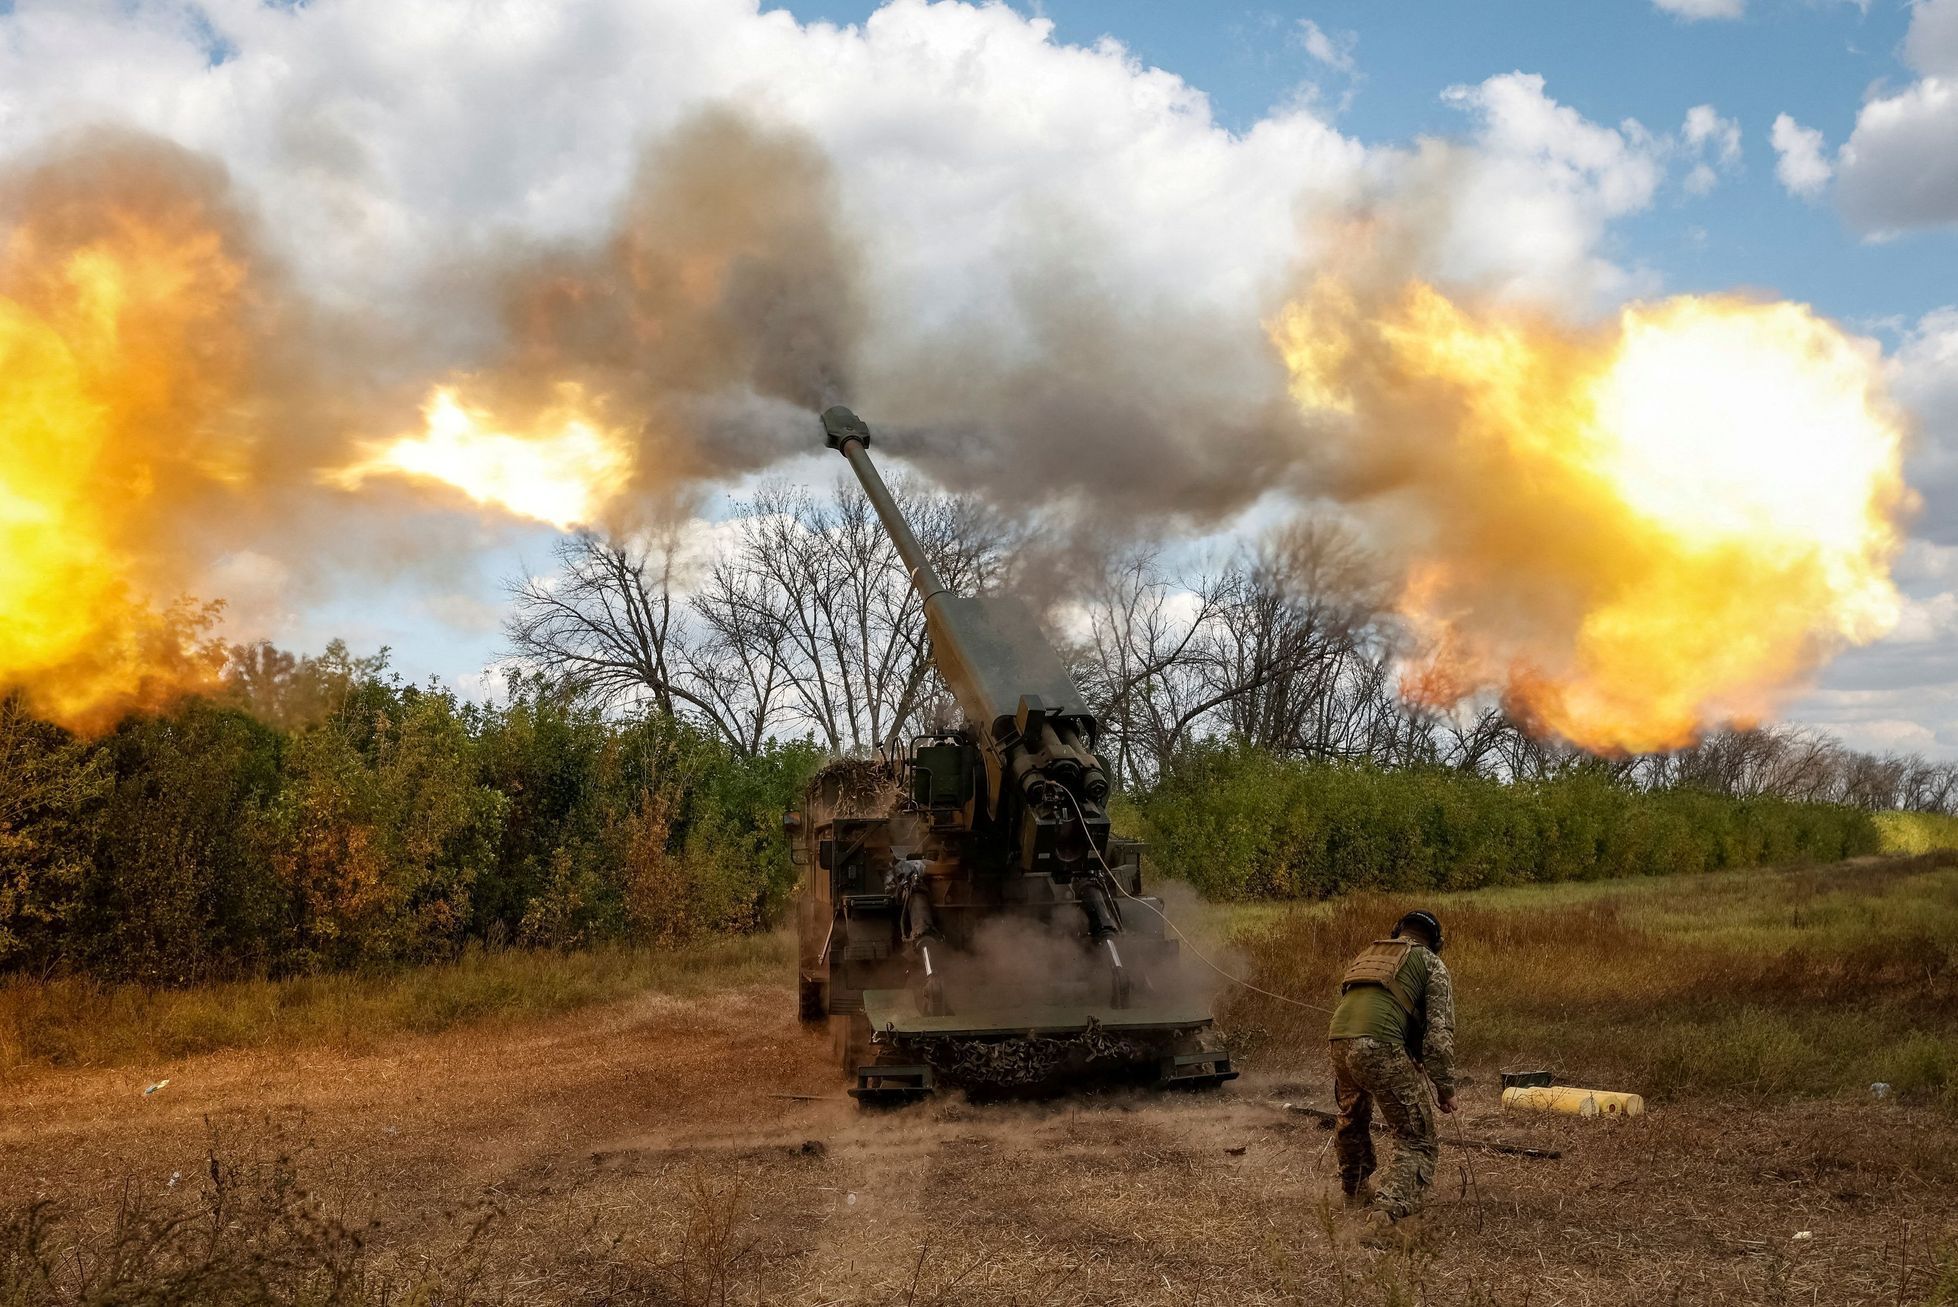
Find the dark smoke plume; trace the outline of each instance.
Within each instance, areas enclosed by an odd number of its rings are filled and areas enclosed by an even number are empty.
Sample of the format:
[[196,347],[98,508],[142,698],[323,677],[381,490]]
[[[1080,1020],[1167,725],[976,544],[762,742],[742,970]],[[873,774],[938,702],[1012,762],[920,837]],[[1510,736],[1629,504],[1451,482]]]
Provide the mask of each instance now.
[[1304,445],[1304,429],[1257,320],[1234,320],[1185,304],[1143,304],[1133,288],[1100,284],[1063,250],[1027,251],[1025,266],[1001,270],[1011,286],[1007,322],[967,316],[946,329],[916,338],[864,370],[865,410],[892,434],[891,444],[949,486],[976,491],[1004,507],[1025,509],[1065,502],[1082,528],[1126,533],[1167,518],[1203,523],[1218,521],[1275,486],[1294,483]]
[[696,116],[648,148],[614,230],[592,246],[519,254],[495,275],[504,342],[473,369],[475,388],[499,412],[546,406],[563,383],[575,384],[639,426],[641,475],[654,493],[676,482],[753,469],[808,447],[808,413],[849,398],[865,310],[857,249],[836,223],[837,187],[828,162],[814,144],[795,132],[764,128],[724,109]]

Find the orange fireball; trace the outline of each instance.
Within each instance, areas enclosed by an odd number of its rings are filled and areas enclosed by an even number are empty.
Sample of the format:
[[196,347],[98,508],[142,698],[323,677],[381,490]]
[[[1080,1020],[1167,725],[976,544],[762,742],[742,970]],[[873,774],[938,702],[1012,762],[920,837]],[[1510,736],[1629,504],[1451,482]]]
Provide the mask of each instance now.
[[1840,648],[1877,639],[1895,624],[1901,603],[1889,576],[1909,495],[1900,474],[1905,426],[1885,393],[1879,352],[1801,305],[1693,295],[1627,307],[1606,325],[1582,329],[1518,309],[1468,309],[1417,283],[1377,305],[1329,280],[1287,307],[1270,327],[1298,400],[1351,467],[1370,477],[1417,522],[1400,605],[1419,646],[1402,685],[1410,699],[1444,707],[1492,691],[1532,727],[1599,751],[1642,752],[1684,745],[1711,725],[1768,717]]
[[623,434],[602,424],[580,386],[568,383],[557,387],[556,402],[521,427],[502,424],[487,411],[465,405],[453,387],[436,387],[424,408],[425,432],[372,445],[364,459],[324,475],[327,482],[352,490],[377,477],[403,478],[416,483],[449,487],[476,503],[566,529],[595,524],[607,503],[621,491],[633,468],[632,446]]
[[78,230],[71,214],[14,224],[0,247],[0,376],[6,380],[0,427],[0,692],[22,692],[37,712],[80,729],[98,729],[132,708],[151,706],[214,679],[216,663],[198,639],[203,623],[174,601],[181,580],[156,550],[160,516],[242,475],[245,448],[231,419],[244,352],[235,309],[247,291],[245,270],[194,202],[145,211],[104,208]]

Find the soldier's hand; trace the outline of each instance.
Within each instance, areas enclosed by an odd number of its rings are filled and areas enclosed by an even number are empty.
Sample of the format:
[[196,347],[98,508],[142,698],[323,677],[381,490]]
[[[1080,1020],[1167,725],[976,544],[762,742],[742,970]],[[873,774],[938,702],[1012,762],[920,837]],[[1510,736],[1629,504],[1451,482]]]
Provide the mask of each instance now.
[[1453,1092],[1438,1095],[1437,1104],[1439,1111],[1445,1114],[1452,1114],[1456,1109],[1456,1100]]

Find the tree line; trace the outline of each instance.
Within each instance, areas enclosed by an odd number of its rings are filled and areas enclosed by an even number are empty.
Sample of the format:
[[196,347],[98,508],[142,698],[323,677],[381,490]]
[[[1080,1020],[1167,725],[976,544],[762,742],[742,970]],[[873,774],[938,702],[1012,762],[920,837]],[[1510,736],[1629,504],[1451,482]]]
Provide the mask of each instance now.
[[[0,697],[0,974],[79,972],[161,985],[441,959],[472,943],[570,948],[614,939],[664,943],[774,922],[794,880],[780,819],[826,757],[867,754],[913,732],[953,725],[954,705],[930,665],[917,596],[868,505],[847,482],[831,497],[766,485],[714,529],[718,546],[704,559],[676,532],[566,537],[551,575],[516,581],[507,631],[513,662],[503,693],[482,704],[390,673],[385,656],[296,655],[262,644],[227,650],[222,689],[84,740],[35,717],[18,697]],[[1357,885],[1446,886],[1833,858],[1889,846],[1880,818],[1926,813],[1903,846],[1958,842],[1958,768],[1906,755],[1868,755],[1798,728],[1729,729],[1667,755],[1604,759],[1534,738],[1495,708],[1462,719],[1417,710],[1396,695],[1397,639],[1388,594],[1353,538],[1324,525],[1277,531],[1199,575],[1177,574],[1147,548],[1064,560],[1092,583],[1046,587],[1052,632],[1103,729],[1124,828],[1153,840],[1158,865],[1216,895],[1322,895]],[[898,492],[941,576],[963,592],[1040,591],[1058,570],[1025,525],[970,498],[901,485]]]
[[[1438,768],[1501,781],[1539,781],[1585,772],[1635,791],[1693,790],[1726,796],[1958,815],[1958,762],[1856,751],[1820,732],[1788,725],[1722,729],[1671,753],[1605,758],[1533,734],[1497,704],[1459,715],[1420,708],[1397,693],[1405,639],[1393,612],[1391,589],[1354,535],[1331,523],[1298,523],[1273,531],[1207,570],[1177,570],[1149,545],[1067,559],[1069,585],[1048,584],[1056,569],[1035,531],[975,499],[900,481],[895,492],[940,575],[957,591],[1053,590],[1052,633],[1103,728],[1102,746],[1123,791],[1147,792],[1197,746],[1227,740],[1282,758],[1393,769]],[[624,540],[585,533],[559,542],[555,573],[515,586],[509,645],[524,665],[610,705],[651,704],[750,754],[778,736],[809,736],[830,753],[864,753],[911,732],[946,725],[952,708],[927,659],[921,611],[902,564],[856,485],[844,479],[827,498],[787,485],[764,486],[724,523],[725,547],[690,576],[678,532],[654,532]]]
[[1700,872],[1831,861],[1878,853],[1914,853],[1958,846],[1958,819],[1921,814],[1873,813],[1860,808],[1762,795],[1731,796],[1688,785],[1647,791],[1628,786],[1605,769],[1575,769],[1544,778],[1503,781],[1470,770],[1427,767],[1401,769],[1287,758],[1226,740],[1197,745],[1133,808],[1131,825],[1147,837],[1155,863],[1215,899],[1318,898],[1357,889],[1406,891],[1463,890],[1495,885]]
[[18,698],[0,699],[0,970],[33,975],[82,972],[154,985],[247,975],[278,975],[448,958],[471,941],[565,948],[619,938],[669,944],[703,932],[753,929],[773,920],[792,880],[780,818],[821,760],[811,744],[771,741],[742,753],[683,719],[653,711],[612,713],[533,678],[513,678],[500,702],[480,705],[388,674],[384,657],[354,658],[338,643],[319,657],[296,657],[265,646],[234,650],[224,690],[156,714],[132,716],[102,739],[82,740],[30,714]]

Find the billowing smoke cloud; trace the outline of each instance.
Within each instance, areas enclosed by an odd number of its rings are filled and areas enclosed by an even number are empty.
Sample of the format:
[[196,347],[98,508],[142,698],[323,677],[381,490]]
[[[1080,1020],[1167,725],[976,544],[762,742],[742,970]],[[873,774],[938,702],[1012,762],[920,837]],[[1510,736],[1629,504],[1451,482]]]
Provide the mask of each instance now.
[[[1301,237],[1329,249],[1304,296],[1255,316],[1139,298],[1096,277],[1065,227],[1028,242],[998,267],[1005,302],[950,306],[929,331],[867,338],[877,308],[858,241],[840,226],[833,168],[807,138],[721,109],[689,119],[650,146],[613,228],[583,243],[507,248],[450,275],[483,287],[489,325],[463,356],[438,367],[392,349],[397,328],[311,307],[259,245],[215,166],[155,141],[94,136],[3,189],[14,218],[4,282],[12,342],[40,396],[8,417],[9,490],[61,525],[22,544],[7,611],[20,617],[0,671],[53,713],[84,724],[207,671],[146,614],[242,550],[307,576],[396,539],[402,527],[374,508],[400,494],[466,497],[555,524],[625,526],[697,482],[761,468],[813,445],[811,413],[834,400],[863,402],[900,448],[944,480],[1021,511],[1068,504],[1078,531],[1144,530],[1166,518],[1216,522],[1274,488],[1347,499],[1408,573],[1403,605],[1438,661],[1409,690],[1442,706],[1493,689],[1543,729],[1604,749],[1679,744],[1707,721],[1760,715],[1840,642],[1871,639],[1896,618],[1886,570],[1896,547],[1901,430],[1882,397],[1879,359],[1795,306],[1688,301],[1625,312],[1616,327],[1567,326],[1543,310],[1459,307],[1400,270],[1440,264],[1467,155],[1429,148],[1382,182],[1379,206]],[[1681,495],[1665,458],[1714,466],[1713,495]],[[1684,398],[1658,412],[1637,389],[1679,385]],[[430,535],[407,551],[429,563],[450,543]],[[51,629],[63,592],[87,597]],[[1800,458],[1777,462],[1776,440],[1797,442]],[[64,456],[47,466],[34,453],[51,440]]]
[[795,135],[762,132],[726,113],[708,113],[653,144],[615,232],[588,248],[511,251],[474,269],[500,309],[479,358],[439,370],[390,316],[327,311],[298,289],[216,163],[164,141],[124,131],[87,131],[0,177],[0,362],[9,386],[0,414],[0,523],[9,563],[0,591],[0,683],[27,691],[37,710],[87,729],[211,678],[208,612],[176,601],[248,573],[272,576],[287,600],[322,581],[410,566],[436,570],[477,543],[468,533],[397,510],[441,469],[422,469],[410,491],[345,471],[421,424],[416,411],[431,385],[453,383],[510,426],[490,436],[507,452],[569,403],[597,440],[619,445],[621,478],[598,489],[616,507],[699,478],[763,465],[785,453],[782,413],[806,414],[844,393],[861,308],[851,250],[829,221],[833,186],[823,157]]
[[[1342,210],[1383,179],[1418,169],[1461,193],[1432,249],[1444,272],[1584,298],[1614,280],[1591,250],[1604,222],[1649,197],[1656,150],[1641,132],[1596,126],[1546,97],[1541,79],[1511,74],[1447,92],[1475,135],[1473,150],[1365,148],[1301,105],[1275,111],[1241,134],[1223,129],[1200,92],[1112,44],[1071,48],[1010,7],[895,0],[858,28],[806,25],[743,0],[590,4],[539,13],[525,30],[522,59],[460,5],[434,0],[409,24],[381,0],[349,0],[283,15],[225,8],[201,19],[218,51],[189,50],[173,0],[145,0],[132,24],[105,14],[24,10],[0,59],[0,109],[26,135],[85,113],[128,116],[234,162],[315,292],[368,324],[391,323],[396,378],[445,376],[478,427],[579,429],[555,448],[592,459],[619,485],[621,464],[584,431],[622,429],[634,486],[657,491],[655,477],[743,470],[808,437],[791,410],[819,391],[842,394],[943,479],[1017,505],[1065,499],[1115,521],[1168,514],[1212,524],[1287,478],[1302,432],[1260,327],[1299,262],[1319,258],[1314,216]],[[689,123],[711,101],[740,105],[750,125]],[[520,458],[478,489],[481,498],[540,471]],[[410,435],[420,423],[400,417],[363,433],[371,446]],[[578,516],[576,496],[552,495],[547,520]],[[649,136],[657,143],[632,182],[633,160]]]
[[1132,532],[1171,516],[1212,524],[1294,477],[1305,448],[1305,427],[1284,396],[1282,368],[1260,340],[1256,318],[1230,321],[1166,304],[1142,312],[1117,289],[1093,286],[1057,256],[1054,267],[1009,268],[1018,334],[1005,336],[988,320],[966,322],[915,341],[866,379],[863,401],[898,448],[950,487],[979,490],[1001,506],[1025,510],[1066,500],[1082,527],[1127,524]]
[[[649,485],[752,470],[808,444],[808,414],[847,399],[865,313],[859,251],[839,228],[837,184],[827,157],[801,132],[764,128],[731,110],[715,108],[687,121],[647,148],[615,228],[588,246],[519,255],[492,273],[504,339],[479,366],[484,398],[493,409],[544,406],[566,384],[601,398],[636,430],[640,474]],[[768,412],[771,401],[793,412]]]
[[[196,24],[171,0],[111,11],[27,6],[0,18],[0,113],[20,141],[89,120],[132,121],[207,151],[227,172],[171,146],[155,153],[172,202],[209,231],[164,261],[220,251],[186,281],[133,275],[114,312],[125,349],[70,386],[78,411],[111,414],[76,466],[149,468],[93,519],[73,485],[56,495],[122,593],[155,604],[253,569],[293,592],[316,575],[430,566],[481,547],[497,521],[626,524],[686,487],[759,469],[815,445],[812,410],[846,400],[934,477],[1086,532],[1213,527],[1272,492],[1345,499],[1397,561],[1484,542],[1450,498],[1473,389],[1418,377],[1405,400],[1336,368],[1349,407],[1323,402],[1274,342],[1314,353],[1314,321],[1385,342],[1374,355],[1406,370],[1388,335],[1412,278],[1463,310],[1472,336],[1504,333],[1510,311],[1536,305],[1532,340],[1582,361],[1608,354],[1623,331],[1597,312],[1642,290],[1640,276],[1599,255],[1611,223],[1652,204],[1672,146],[1633,122],[1601,126],[1551,98],[1542,79],[1515,72],[1442,92],[1465,124],[1461,142],[1366,147],[1296,104],[1233,134],[1216,123],[1201,93],[1111,44],[1071,48],[1010,7],[896,0],[858,28],[803,23],[745,0],[604,0],[537,11],[514,58],[507,31],[446,0],[402,11],[380,0],[280,9],[205,6]],[[1524,586],[1493,565],[1478,584],[1446,589],[1448,628],[1548,630],[1522,663],[1539,676],[1585,640],[1592,591]],[[88,355],[88,280],[14,244],[5,309]],[[50,165],[104,232],[133,210],[117,187],[143,167],[86,165],[86,150]],[[1287,318],[1357,239],[1392,273],[1351,285],[1353,311]],[[1528,478],[1474,480],[1489,522],[1547,522],[1540,553],[1572,544],[1564,515],[1515,497]],[[1513,689],[1514,648],[1489,646],[1464,683]],[[1782,671],[1799,679],[1845,629],[1825,622]],[[15,584],[38,604],[65,589],[58,579]],[[52,221],[10,200],[13,230]]]

